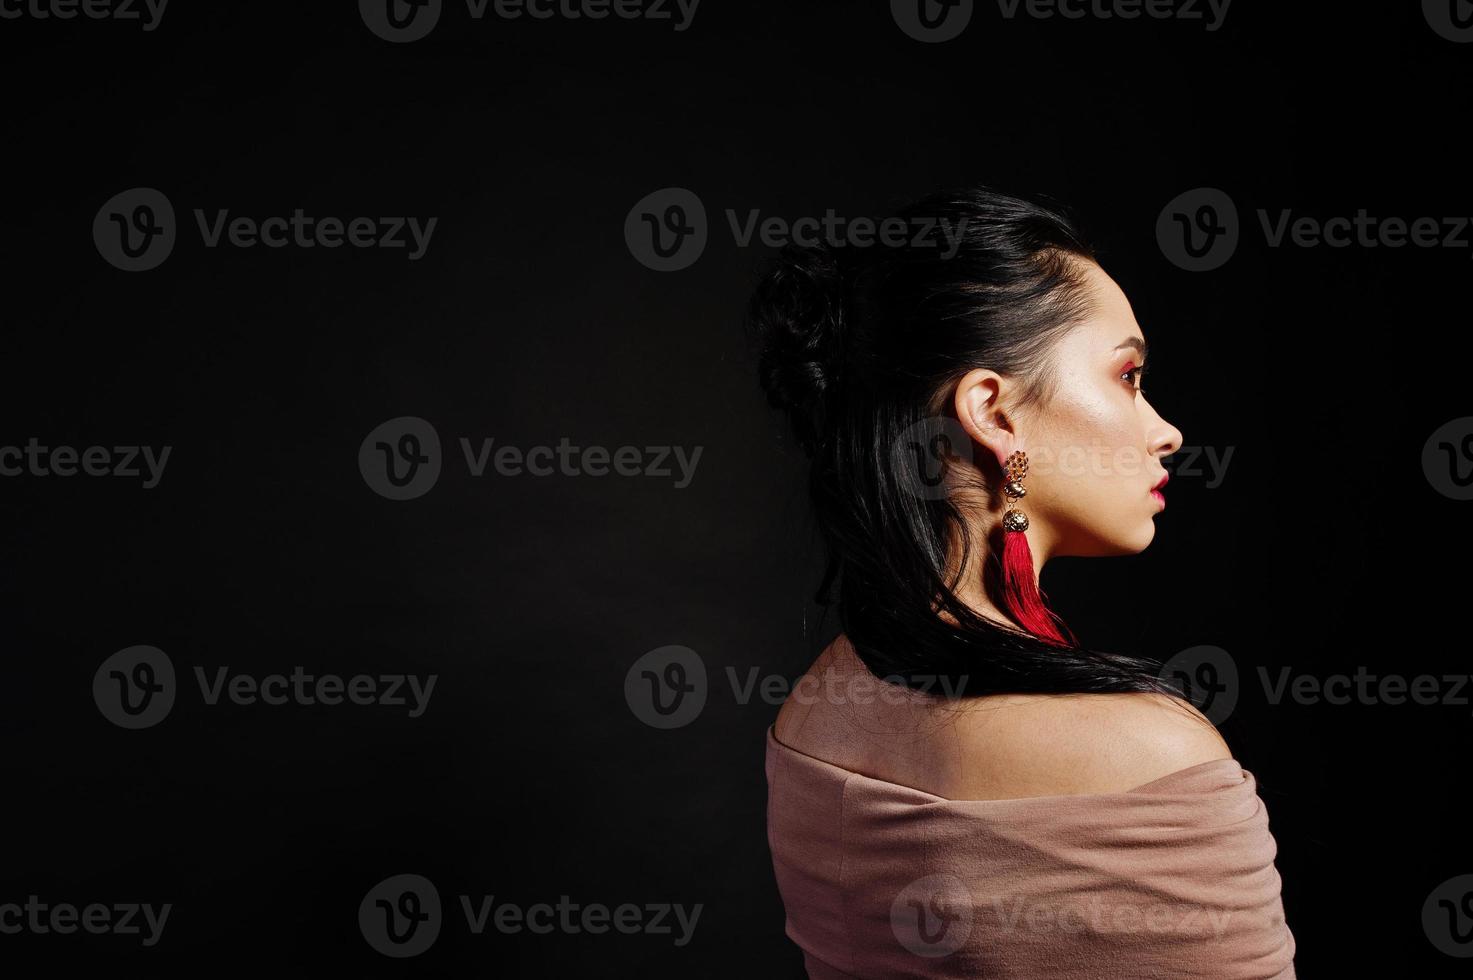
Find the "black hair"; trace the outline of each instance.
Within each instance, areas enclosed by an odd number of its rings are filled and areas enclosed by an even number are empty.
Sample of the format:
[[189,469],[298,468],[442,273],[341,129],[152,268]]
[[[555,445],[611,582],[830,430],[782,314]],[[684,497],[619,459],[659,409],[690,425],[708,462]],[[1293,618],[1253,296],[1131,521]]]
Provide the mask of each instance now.
[[[932,228],[932,238],[787,246],[774,260],[752,295],[748,317],[761,345],[758,374],[771,406],[784,410],[810,464],[810,490],[816,521],[826,546],[828,564],[816,600],[827,605],[837,583],[840,624],[859,657],[877,677],[964,696],[999,693],[1152,692],[1183,696],[1148,659],[1086,648],[1070,634],[1065,644],[981,615],[956,596],[955,587],[975,548],[956,494],[936,493],[914,466],[896,465],[920,435],[960,431],[948,396],[958,378],[980,366],[1020,379],[1024,387],[1019,404],[1047,403],[1053,390],[1048,351],[1090,309],[1080,263],[1096,257],[1064,210],[1043,200],[973,187],[927,197],[897,212],[908,229]],[[1002,482],[996,458],[977,452],[974,465],[983,491],[992,494]],[[983,583],[992,595],[999,567],[998,547],[987,548]]]

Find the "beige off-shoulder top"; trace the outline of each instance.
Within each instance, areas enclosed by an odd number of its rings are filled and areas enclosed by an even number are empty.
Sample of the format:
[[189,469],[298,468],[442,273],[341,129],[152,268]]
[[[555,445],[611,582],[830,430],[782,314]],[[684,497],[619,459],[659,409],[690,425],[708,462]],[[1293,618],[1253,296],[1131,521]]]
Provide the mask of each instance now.
[[1124,792],[957,802],[838,767],[781,744],[767,728],[768,837],[790,938],[800,947],[813,980],[901,977],[1078,980],[1109,978],[1215,978],[1293,980],[1295,941],[1285,921],[1275,860],[1277,849],[1253,774],[1227,758],[1192,766]]

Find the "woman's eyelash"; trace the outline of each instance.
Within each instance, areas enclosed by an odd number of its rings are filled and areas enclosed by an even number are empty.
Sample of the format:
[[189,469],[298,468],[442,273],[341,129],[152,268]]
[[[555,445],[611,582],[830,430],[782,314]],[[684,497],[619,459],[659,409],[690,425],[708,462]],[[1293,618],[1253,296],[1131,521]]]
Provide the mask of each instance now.
[[1131,386],[1137,390],[1142,390],[1142,383],[1144,374],[1146,369],[1144,365],[1127,364],[1126,368],[1121,375],[1122,379],[1128,377],[1134,376]]

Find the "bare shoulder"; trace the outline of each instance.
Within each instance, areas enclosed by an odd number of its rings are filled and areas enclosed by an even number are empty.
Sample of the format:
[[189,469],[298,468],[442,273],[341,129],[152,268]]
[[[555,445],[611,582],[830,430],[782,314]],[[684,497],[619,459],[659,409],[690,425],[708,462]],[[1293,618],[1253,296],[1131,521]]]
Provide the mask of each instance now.
[[[805,672],[794,684],[792,690],[781,706],[774,724],[774,734],[779,741],[800,748],[813,734],[809,722],[815,708],[823,705],[821,699],[803,696],[803,692],[816,690],[835,679],[850,676],[855,668],[849,657],[844,655],[847,651],[840,640],[836,640],[823,650]],[[813,719],[821,724],[826,719]]]
[[944,795],[954,799],[990,799],[1123,792],[1181,770],[1212,761],[1232,758],[1231,751],[1210,721],[1188,702],[1163,694],[1139,693],[1001,696],[958,707],[954,729],[960,759]]
[[[797,737],[812,706],[789,694],[781,705],[773,726],[774,735],[779,742],[789,745],[796,745]],[[818,658],[794,685],[795,690],[814,677],[823,675],[826,653]]]
[[991,695],[950,699],[886,689],[886,697],[873,697],[873,685],[890,688],[872,675],[842,636],[816,659],[779,710],[773,729],[778,742],[841,767],[959,801],[1123,792],[1196,765],[1233,757],[1215,727],[1189,702],[1164,694],[1142,693]]
[[859,658],[845,635],[831,643],[796,682],[779,710],[773,729],[777,741],[842,767],[886,778],[905,773],[916,764],[911,755],[928,749],[932,699],[922,693],[879,679]]

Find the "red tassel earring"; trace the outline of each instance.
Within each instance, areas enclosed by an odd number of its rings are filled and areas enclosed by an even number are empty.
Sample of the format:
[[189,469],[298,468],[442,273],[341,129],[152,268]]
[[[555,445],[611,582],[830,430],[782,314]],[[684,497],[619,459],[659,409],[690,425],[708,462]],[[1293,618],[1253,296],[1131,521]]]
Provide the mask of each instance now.
[[1028,461],[1026,453],[1019,450],[1012,453],[1003,464],[1006,480],[1002,489],[1009,501],[1002,520],[1004,542],[1002,556],[1004,601],[1009,611],[1026,630],[1042,639],[1060,645],[1078,645],[1072,634],[1065,638],[1068,627],[1046,604],[1046,597],[1039,589],[1031,552],[1025,532],[1029,525],[1028,517],[1013,504],[1027,494],[1022,482],[1027,475]]

